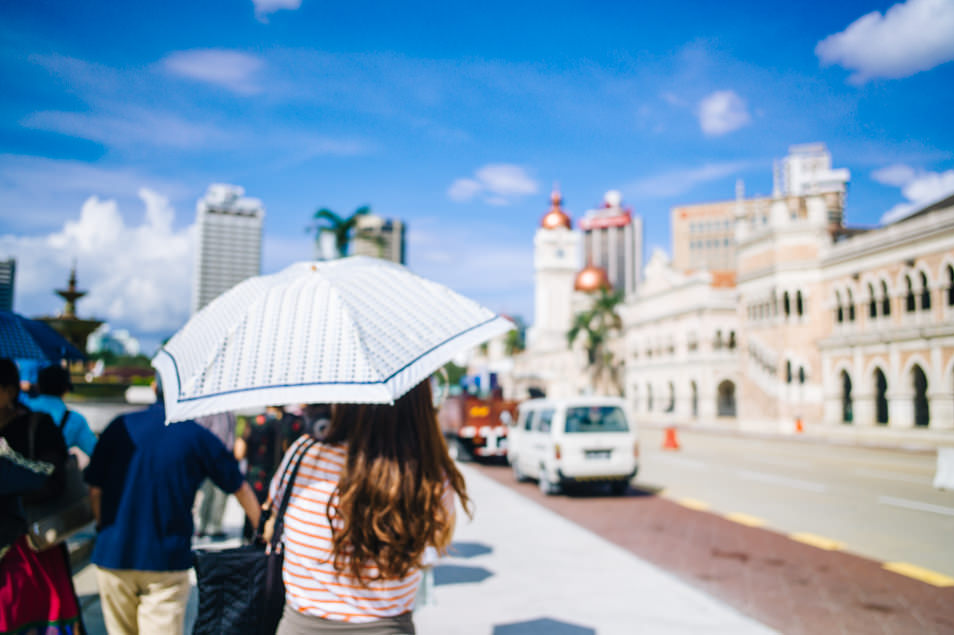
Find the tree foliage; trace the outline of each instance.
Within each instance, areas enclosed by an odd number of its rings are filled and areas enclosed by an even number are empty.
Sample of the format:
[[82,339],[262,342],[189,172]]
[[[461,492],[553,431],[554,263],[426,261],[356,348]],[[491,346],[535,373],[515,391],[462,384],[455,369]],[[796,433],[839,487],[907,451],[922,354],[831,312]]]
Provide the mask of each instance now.
[[572,348],[575,342],[582,337],[582,344],[587,360],[587,367],[590,371],[594,388],[598,386],[604,378],[608,380],[612,389],[618,394],[622,393],[619,377],[619,368],[612,353],[607,346],[611,333],[622,330],[622,320],[617,311],[623,299],[622,293],[601,288],[589,308],[575,315],[567,336],[568,347]]
[[363,206],[347,217],[343,217],[325,207],[316,211],[313,218],[315,222],[309,229],[315,232],[315,240],[318,241],[323,234],[330,233],[334,236],[336,253],[339,258],[347,255],[352,242],[357,232],[356,227],[359,218],[370,213],[370,206]]

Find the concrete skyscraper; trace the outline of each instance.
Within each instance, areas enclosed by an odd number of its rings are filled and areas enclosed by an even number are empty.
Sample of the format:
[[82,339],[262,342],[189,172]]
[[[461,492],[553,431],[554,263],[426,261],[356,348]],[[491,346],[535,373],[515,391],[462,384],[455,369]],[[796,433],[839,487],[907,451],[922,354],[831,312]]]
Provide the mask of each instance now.
[[0,310],[11,311],[13,310],[16,265],[16,259],[10,258],[7,260],[0,261]]
[[634,294],[639,284],[642,273],[643,249],[643,236],[642,219],[621,206],[621,194],[612,190],[606,193],[602,207],[587,211],[579,221],[579,227],[583,234],[584,264],[597,266],[605,271],[613,288],[627,296]]
[[406,226],[402,221],[394,219],[388,219],[372,214],[368,214],[357,217],[355,236],[353,242],[353,254],[380,258],[402,264],[406,264]]
[[265,213],[261,200],[244,197],[244,189],[238,186],[214,183],[197,203],[197,239],[191,310],[195,313],[221,294],[243,280],[260,274],[261,264],[262,230]]

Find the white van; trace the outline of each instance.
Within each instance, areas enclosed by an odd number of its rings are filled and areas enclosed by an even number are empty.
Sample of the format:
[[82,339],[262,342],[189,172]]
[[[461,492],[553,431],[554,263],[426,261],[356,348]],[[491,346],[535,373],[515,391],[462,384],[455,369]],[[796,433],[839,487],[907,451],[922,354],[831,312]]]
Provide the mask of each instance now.
[[639,450],[637,433],[626,417],[622,398],[595,396],[563,399],[535,399],[526,401],[519,406],[519,414],[508,435],[508,457],[516,480],[537,479],[542,492],[548,495],[558,494],[565,485],[576,483],[609,483],[614,494],[622,495],[637,471]]

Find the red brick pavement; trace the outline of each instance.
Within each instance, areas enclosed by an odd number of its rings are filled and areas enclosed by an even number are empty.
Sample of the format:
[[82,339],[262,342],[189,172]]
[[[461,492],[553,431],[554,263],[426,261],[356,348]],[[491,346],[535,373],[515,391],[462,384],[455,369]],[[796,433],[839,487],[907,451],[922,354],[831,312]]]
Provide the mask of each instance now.
[[883,569],[880,563],[846,553],[827,551],[799,543],[773,531],[741,525],[711,513],[695,511],[646,492],[631,490],[628,496],[619,498],[597,494],[544,497],[532,483],[516,484],[508,468],[479,465],[481,472],[583,527],[590,530],[768,626],[789,634],[853,634],[874,635],[954,633],[954,588],[938,588]]

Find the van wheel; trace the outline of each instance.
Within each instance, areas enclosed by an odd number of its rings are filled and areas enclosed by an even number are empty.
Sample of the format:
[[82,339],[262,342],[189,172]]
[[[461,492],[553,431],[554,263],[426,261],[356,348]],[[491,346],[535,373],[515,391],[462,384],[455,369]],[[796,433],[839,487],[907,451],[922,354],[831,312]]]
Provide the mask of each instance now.
[[628,490],[629,483],[624,480],[619,481],[615,481],[610,484],[611,493],[615,496],[621,496],[625,495]]
[[539,488],[542,493],[547,496],[556,495],[560,493],[560,487],[559,483],[551,481],[547,473],[545,468],[541,466],[538,482]]
[[450,439],[448,445],[449,454],[453,460],[460,462],[469,462],[473,460],[473,456],[469,450],[465,447],[459,439]]
[[527,480],[527,476],[522,471],[520,467],[516,457],[510,457],[512,472],[514,480],[519,483]]

